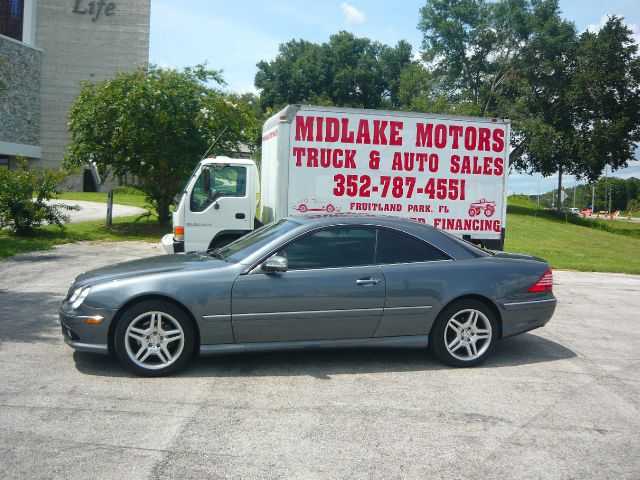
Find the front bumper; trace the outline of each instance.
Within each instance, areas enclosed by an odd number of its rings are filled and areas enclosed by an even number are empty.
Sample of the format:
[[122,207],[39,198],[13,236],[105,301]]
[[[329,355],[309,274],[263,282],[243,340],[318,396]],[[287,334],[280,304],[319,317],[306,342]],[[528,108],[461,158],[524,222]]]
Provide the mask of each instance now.
[[531,300],[523,300],[506,302],[501,305],[502,309],[502,338],[516,335],[537,328],[544,326],[552,317],[556,307],[557,301],[556,297],[552,297],[539,298]]
[[[81,351],[95,353],[108,353],[108,336],[109,326],[114,314],[113,310],[91,308],[83,305],[77,310],[73,310],[67,301],[63,301],[59,310],[59,317],[65,342],[74,349]],[[101,323],[94,323],[99,320]]]
[[172,233],[163,236],[162,241],[162,245],[166,253],[171,254],[176,253],[180,253],[184,252],[184,241],[176,241]]

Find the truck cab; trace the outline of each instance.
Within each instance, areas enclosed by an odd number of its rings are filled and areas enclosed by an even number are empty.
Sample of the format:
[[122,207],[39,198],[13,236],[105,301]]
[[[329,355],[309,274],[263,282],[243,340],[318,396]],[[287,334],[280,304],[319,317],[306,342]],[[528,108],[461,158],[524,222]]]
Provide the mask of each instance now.
[[197,165],[184,190],[176,196],[176,201],[173,217],[173,232],[164,236],[162,240],[163,247],[167,253],[175,253],[216,248],[230,242],[254,229],[257,204],[257,196],[259,192],[259,177],[255,161],[248,159],[238,159],[221,156],[202,160]]

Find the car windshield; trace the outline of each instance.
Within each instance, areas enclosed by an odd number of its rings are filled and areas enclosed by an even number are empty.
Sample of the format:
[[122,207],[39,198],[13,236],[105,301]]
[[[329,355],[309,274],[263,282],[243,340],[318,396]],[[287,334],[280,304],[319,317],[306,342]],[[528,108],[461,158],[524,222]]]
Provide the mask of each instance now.
[[225,246],[210,252],[211,255],[233,263],[239,262],[259,249],[277,237],[299,226],[299,223],[289,220],[281,220],[276,222],[266,225],[252,232]]

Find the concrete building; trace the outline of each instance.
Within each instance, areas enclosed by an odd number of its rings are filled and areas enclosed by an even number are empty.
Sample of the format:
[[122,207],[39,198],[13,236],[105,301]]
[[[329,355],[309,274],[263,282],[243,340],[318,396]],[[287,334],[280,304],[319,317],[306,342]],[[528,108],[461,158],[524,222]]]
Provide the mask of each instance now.
[[[16,155],[24,155],[37,166],[60,167],[69,139],[67,128],[67,115],[82,81],[98,81],[112,77],[116,72],[129,71],[148,63],[150,12],[150,0],[0,0],[0,84],[0,145],[0,168],[14,165]],[[83,174],[69,178],[68,187],[74,190],[95,190],[96,175],[88,167]]]

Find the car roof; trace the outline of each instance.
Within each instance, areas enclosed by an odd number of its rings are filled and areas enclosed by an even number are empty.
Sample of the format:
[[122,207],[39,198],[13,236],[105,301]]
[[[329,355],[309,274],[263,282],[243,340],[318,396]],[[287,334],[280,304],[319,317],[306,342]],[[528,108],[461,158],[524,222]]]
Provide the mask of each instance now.
[[402,231],[427,239],[444,236],[440,230],[430,225],[413,220],[398,217],[362,214],[317,214],[319,215],[293,216],[287,217],[287,219],[303,225],[320,227],[324,226],[337,225],[378,226],[387,227]]

